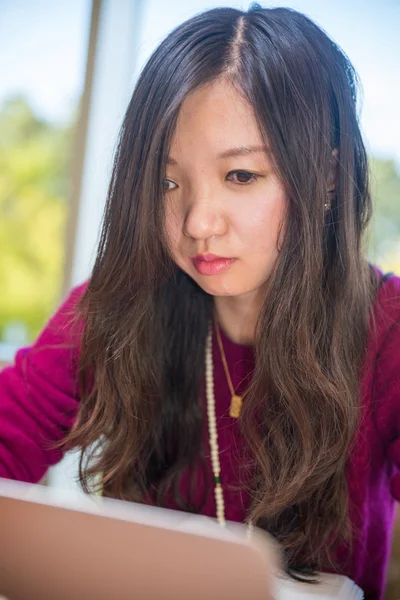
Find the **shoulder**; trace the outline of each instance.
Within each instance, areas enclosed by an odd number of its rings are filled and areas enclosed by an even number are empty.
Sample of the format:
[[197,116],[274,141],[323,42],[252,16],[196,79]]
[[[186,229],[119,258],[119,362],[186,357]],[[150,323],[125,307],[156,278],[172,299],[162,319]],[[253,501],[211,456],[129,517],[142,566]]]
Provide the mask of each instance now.
[[[377,324],[377,344],[375,357],[373,385],[374,417],[375,424],[386,450],[386,455],[389,460],[396,468],[400,468],[400,277],[392,273],[383,280],[377,296],[375,310]],[[391,477],[390,488],[395,499],[400,500],[400,473]]]
[[[373,308],[373,314],[374,320],[371,320],[371,330],[368,362],[372,372],[372,392],[375,418],[379,428],[386,439],[400,434],[400,277],[395,274],[385,274],[380,271],[380,285]],[[395,426],[396,432],[392,431]]]
[[78,368],[82,326],[82,321],[79,317],[79,302],[87,288],[87,282],[72,289],[49,320],[34,343],[17,351],[13,364],[7,365],[0,373],[0,477],[5,477],[33,482],[38,482],[49,466],[59,461],[63,451],[49,448],[48,442],[58,441],[71,427],[78,411],[80,394],[78,376]]
[[61,313],[62,314],[67,314],[71,312],[73,313],[77,311],[79,304],[85,293],[89,284],[89,280],[88,280],[70,289],[61,302],[58,309],[55,314]]
[[384,273],[382,272],[382,280],[378,296],[379,303],[385,311],[394,316],[400,316],[400,276],[392,272]]
[[378,382],[387,379],[389,375],[400,374],[400,277],[393,273],[384,273],[376,267],[376,271],[380,279],[380,286],[378,290],[372,310],[371,319],[370,352],[371,359],[375,364],[375,378]]
[[39,339],[45,337],[54,335],[59,336],[63,331],[72,330],[76,331],[81,330],[83,323],[80,313],[79,306],[80,302],[83,297],[89,282],[85,281],[84,283],[74,287],[67,293],[65,297],[60,303],[58,307],[45,326],[41,334]]

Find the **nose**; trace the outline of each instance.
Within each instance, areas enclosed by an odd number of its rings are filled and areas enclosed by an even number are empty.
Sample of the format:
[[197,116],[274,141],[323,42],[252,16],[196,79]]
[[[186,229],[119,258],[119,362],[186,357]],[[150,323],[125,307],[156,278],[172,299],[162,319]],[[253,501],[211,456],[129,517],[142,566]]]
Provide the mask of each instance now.
[[200,240],[205,239],[217,235],[223,235],[227,229],[227,220],[222,209],[214,197],[202,194],[204,195],[192,199],[186,209],[183,230],[184,235],[193,239]]

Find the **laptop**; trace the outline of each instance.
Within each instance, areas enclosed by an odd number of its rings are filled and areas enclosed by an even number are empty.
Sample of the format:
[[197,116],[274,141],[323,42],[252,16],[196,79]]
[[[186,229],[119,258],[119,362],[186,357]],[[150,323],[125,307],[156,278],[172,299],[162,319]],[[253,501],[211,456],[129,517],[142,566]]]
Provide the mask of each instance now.
[[252,537],[248,539],[247,528],[241,524],[228,522],[226,528],[221,528],[216,520],[203,516],[95,496],[89,496],[76,492],[0,479],[0,600],[129,600],[254,600],[362,600],[363,592],[347,577],[329,574],[318,574],[319,585],[296,582],[284,575],[277,545],[264,531],[255,528]]
[[246,526],[230,522],[224,529],[213,519],[172,510],[92,496],[47,487],[0,479],[0,595],[10,600],[211,600],[241,600],[245,597],[254,600],[271,600],[272,583],[271,574],[277,567],[277,555],[269,536],[257,530],[249,541]]

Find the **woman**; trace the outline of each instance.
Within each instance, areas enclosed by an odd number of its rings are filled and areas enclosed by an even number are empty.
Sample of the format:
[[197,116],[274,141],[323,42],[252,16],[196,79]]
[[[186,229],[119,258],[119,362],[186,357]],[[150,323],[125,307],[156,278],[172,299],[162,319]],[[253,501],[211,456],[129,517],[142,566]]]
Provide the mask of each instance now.
[[74,290],[32,347],[19,350],[15,364],[1,374],[0,435],[0,476],[37,482],[68,448],[81,448],[80,480],[86,492],[101,487],[103,495],[217,516],[222,526],[226,519],[250,522],[271,532],[284,548],[288,572],[299,579],[320,569],[350,575],[370,599],[382,598],[395,499],[400,499],[400,476],[395,472],[400,463],[400,277],[386,277],[364,257],[363,238],[371,213],[367,158],[357,119],[356,74],[345,54],[306,16],[287,8],[263,9],[256,4],[247,12],[226,8],[207,11],[178,26],[157,48],[142,72],[127,111],[116,156],[97,259],[89,282]]

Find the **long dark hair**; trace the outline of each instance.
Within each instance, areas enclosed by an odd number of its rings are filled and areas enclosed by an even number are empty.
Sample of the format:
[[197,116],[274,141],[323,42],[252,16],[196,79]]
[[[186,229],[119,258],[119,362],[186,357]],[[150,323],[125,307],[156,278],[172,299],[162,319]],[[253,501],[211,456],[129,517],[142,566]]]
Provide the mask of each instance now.
[[[274,535],[284,547],[289,572],[307,573],[327,565],[337,542],[351,538],[347,507],[346,464],[359,420],[360,374],[368,337],[370,310],[376,290],[374,271],[364,257],[363,235],[371,214],[367,158],[357,120],[357,75],[343,51],[311,19],[288,8],[263,9],[257,4],[245,12],[231,8],[211,9],[178,26],[157,48],[142,71],[126,113],[118,145],[96,262],[80,307],[84,325],[80,367],[81,401],[77,423],[64,441],[65,447],[81,449],[80,479],[85,491],[93,491],[97,481],[106,496],[144,502],[150,490],[160,505],[171,488],[184,510],[200,510],[179,496],[177,483],[183,470],[203,459],[201,444],[203,415],[199,401],[207,330],[212,311],[212,299],[179,269],[171,258],[165,234],[163,192],[166,160],[180,107],[187,96],[205,84],[225,78],[245,96],[254,109],[261,133],[271,147],[276,169],[288,197],[287,223],[279,257],[266,287],[265,302],[258,320],[253,384],[240,423],[253,459],[252,505],[248,518]],[[338,150],[336,190],[326,212],[328,167],[334,148]]]

